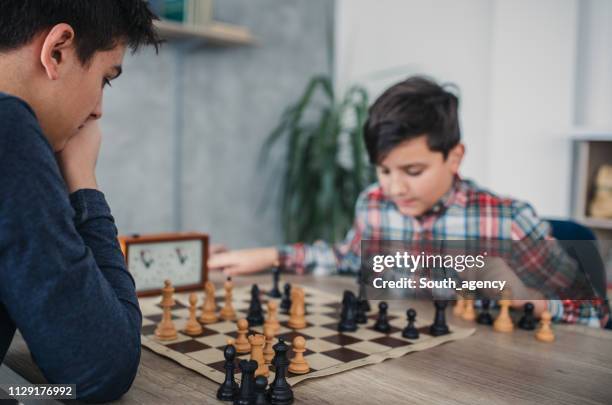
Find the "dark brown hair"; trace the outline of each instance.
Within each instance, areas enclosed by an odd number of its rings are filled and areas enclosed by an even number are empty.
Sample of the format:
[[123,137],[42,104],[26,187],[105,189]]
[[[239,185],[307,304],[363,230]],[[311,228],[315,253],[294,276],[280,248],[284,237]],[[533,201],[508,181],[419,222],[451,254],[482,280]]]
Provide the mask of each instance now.
[[0,51],[9,51],[23,46],[32,40],[35,35],[60,23],[69,24],[75,32],[75,41],[77,53],[81,63],[86,64],[97,51],[104,51],[112,49],[122,40],[134,52],[142,45],[152,45],[158,47],[160,40],[153,26],[153,20],[157,18],[150,10],[146,1],[142,0],[1,0],[0,5]]
[[446,160],[449,151],[459,143],[461,137],[458,116],[459,97],[446,89],[454,85],[439,85],[432,79],[422,76],[413,76],[387,89],[375,102],[370,108],[369,117],[364,126],[364,139],[370,160],[373,164],[377,164],[395,147],[403,141],[425,135],[430,150],[442,152]]

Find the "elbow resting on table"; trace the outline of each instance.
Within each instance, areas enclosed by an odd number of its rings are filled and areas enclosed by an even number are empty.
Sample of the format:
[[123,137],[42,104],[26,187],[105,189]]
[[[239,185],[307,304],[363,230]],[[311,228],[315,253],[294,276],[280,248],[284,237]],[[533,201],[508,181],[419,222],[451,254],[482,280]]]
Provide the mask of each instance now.
[[121,356],[110,356],[99,369],[99,370],[82,381],[76,382],[76,390],[77,398],[86,402],[95,403],[112,401],[118,399],[126,393],[130,388],[136,376],[139,365],[141,352],[140,345],[140,341],[138,338],[138,344],[132,347],[122,350]]

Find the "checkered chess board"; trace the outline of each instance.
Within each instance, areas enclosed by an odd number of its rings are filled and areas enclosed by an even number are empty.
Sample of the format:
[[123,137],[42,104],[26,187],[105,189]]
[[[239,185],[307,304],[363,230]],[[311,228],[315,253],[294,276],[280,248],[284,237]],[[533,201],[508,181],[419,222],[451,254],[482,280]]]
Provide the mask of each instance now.
[[[429,326],[431,319],[417,319],[416,325],[420,332],[420,339],[409,340],[402,337],[401,332],[407,323],[405,314],[389,311],[389,318],[392,328],[389,334],[377,332],[373,328],[377,315],[377,308],[373,308],[369,315],[368,323],[359,325],[358,331],[341,333],[337,331],[341,308],[341,294],[333,295],[308,287],[303,287],[305,292],[307,328],[297,330],[290,329],[287,324],[289,316],[279,313],[278,318],[282,326],[276,337],[282,337],[289,345],[298,334],[306,339],[306,350],[304,354],[312,371],[303,375],[288,374],[289,384],[294,385],[306,379],[324,376],[402,356],[410,352],[428,349],[443,343],[464,338],[475,331],[450,325],[451,333],[443,336],[435,337],[429,335]],[[140,304],[143,315],[142,345],[158,354],[169,358],[188,368],[193,370],[218,383],[224,381],[224,361],[223,350],[228,339],[237,337],[237,327],[235,321],[223,321],[205,325],[202,334],[198,336],[189,336],[181,332],[189,316],[188,293],[174,295],[176,304],[172,309],[172,317],[179,332],[178,338],[172,341],[161,341],[155,338],[154,331],[162,316],[160,297],[140,298]],[[239,318],[246,318],[250,299],[250,287],[234,288],[233,295],[233,304]],[[236,357],[236,379],[240,380],[239,360],[250,358],[248,354]],[[220,309],[224,301],[222,289],[217,292],[216,300]],[[204,294],[199,293],[197,317],[199,317]],[[262,288],[262,302],[265,313],[268,298]],[[262,326],[250,328],[251,333],[262,333]],[[273,380],[274,374],[272,365],[269,381]],[[290,349],[289,358],[293,356]]]

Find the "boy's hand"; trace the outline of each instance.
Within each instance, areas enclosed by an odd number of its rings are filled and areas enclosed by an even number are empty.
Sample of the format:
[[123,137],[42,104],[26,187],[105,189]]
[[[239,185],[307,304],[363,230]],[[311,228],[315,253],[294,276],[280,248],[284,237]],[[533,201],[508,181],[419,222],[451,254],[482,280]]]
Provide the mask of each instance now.
[[226,246],[222,244],[211,244],[209,247],[209,256],[212,256],[219,253],[227,252],[228,250]]
[[257,248],[253,249],[238,250],[214,254],[211,257],[208,261],[208,267],[212,270],[223,270],[225,274],[230,275],[248,274],[253,273],[260,272],[275,265],[278,261],[278,252],[276,248]]
[[95,174],[95,168],[100,148],[101,140],[101,132],[97,121],[91,119],[78,133],[69,140],[64,149],[56,154],[56,158],[62,174],[68,188],[69,194],[81,189],[97,189],[97,184]]

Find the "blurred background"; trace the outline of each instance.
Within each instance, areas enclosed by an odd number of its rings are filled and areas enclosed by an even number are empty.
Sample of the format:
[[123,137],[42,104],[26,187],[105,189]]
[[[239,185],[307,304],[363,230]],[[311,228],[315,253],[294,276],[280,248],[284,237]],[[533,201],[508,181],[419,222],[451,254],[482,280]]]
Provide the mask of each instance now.
[[[98,175],[122,234],[190,230],[210,233],[213,243],[224,243],[233,248],[263,246],[298,237],[303,230],[286,230],[286,221],[293,215],[288,203],[314,205],[314,213],[301,220],[326,236],[324,227],[335,223],[332,238],[342,230],[352,214],[341,194],[354,199],[355,189],[372,178],[360,160],[359,129],[366,107],[388,86],[412,74],[426,74],[440,81],[454,83],[460,88],[462,134],[468,150],[462,174],[499,193],[531,202],[542,218],[571,218],[590,227],[602,239],[612,239],[612,0],[160,0],[151,2],[163,18],[159,29],[167,40],[158,56],[150,49],[125,58],[125,75],[105,93],[103,128],[105,134]],[[288,189],[286,179],[295,179],[297,174],[308,180],[297,189]],[[270,146],[263,145],[277,127],[281,136]],[[288,163],[300,161],[292,175],[287,172]],[[317,94],[303,96],[310,83]],[[317,181],[331,172],[330,183]],[[306,137],[311,141],[288,143]]]

